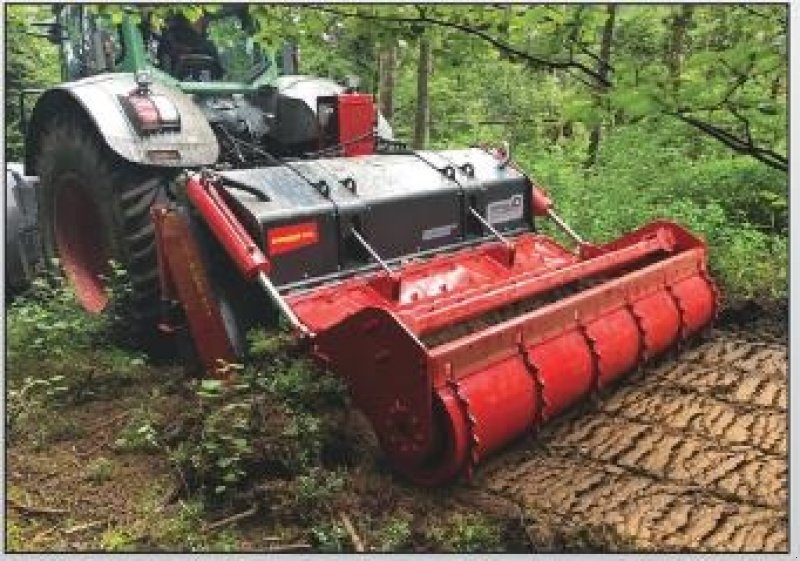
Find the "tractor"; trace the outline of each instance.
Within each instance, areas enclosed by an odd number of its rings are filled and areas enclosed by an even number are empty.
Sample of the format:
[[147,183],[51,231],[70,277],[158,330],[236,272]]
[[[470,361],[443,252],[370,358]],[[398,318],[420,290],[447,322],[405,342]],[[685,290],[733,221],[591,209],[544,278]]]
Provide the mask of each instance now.
[[[331,80],[297,74],[297,51],[291,44],[270,53],[246,38],[253,31],[245,10],[231,4],[195,23],[176,15],[157,31],[148,18],[126,13],[120,24],[81,5],[60,6],[46,33],[61,49],[64,82],[40,95],[27,122],[25,167],[15,177],[35,191],[38,232],[45,261],[55,257],[85,310],[100,314],[112,304],[106,281],[112,259],[127,270],[132,288],[131,330],[153,331],[187,341],[200,371],[221,377],[220,363],[246,360],[246,332],[255,326],[288,327],[321,367],[345,381],[355,405],[369,420],[388,460],[398,472],[419,485],[437,485],[468,474],[488,455],[710,324],[718,310],[718,292],[708,272],[706,243],[678,224],[665,220],[653,222],[604,244],[584,240],[557,215],[548,193],[513,162],[508,146],[414,151],[396,139],[371,96]],[[540,219],[552,220],[570,241],[567,247],[537,230]],[[211,38],[234,35],[233,48],[216,46]]]

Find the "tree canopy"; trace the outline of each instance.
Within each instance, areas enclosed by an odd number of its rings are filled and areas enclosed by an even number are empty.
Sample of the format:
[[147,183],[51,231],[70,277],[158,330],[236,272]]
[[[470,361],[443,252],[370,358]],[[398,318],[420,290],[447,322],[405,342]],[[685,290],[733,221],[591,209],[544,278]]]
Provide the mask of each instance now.
[[[509,141],[516,159],[536,178],[553,187],[563,212],[589,235],[604,237],[657,216],[670,216],[690,224],[718,247],[714,264],[749,291],[763,285],[779,286],[786,274],[786,233],[788,229],[787,172],[788,10],[785,5],[623,4],[508,5],[250,4],[244,9],[248,33],[264,47],[274,48],[289,40],[299,45],[301,73],[340,79],[359,75],[361,90],[375,94],[398,137],[416,146],[439,148]],[[55,84],[59,79],[56,48],[31,33],[31,22],[48,18],[48,6],[11,5],[7,8],[6,159],[20,159],[22,148],[17,92],[24,88]],[[127,9],[137,18],[146,15],[156,29],[173,13],[180,12],[192,20],[221,9],[218,4],[126,5],[105,4],[92,6],[118,22]],[[737,263],[743,259],[751,264],[744,273]]]

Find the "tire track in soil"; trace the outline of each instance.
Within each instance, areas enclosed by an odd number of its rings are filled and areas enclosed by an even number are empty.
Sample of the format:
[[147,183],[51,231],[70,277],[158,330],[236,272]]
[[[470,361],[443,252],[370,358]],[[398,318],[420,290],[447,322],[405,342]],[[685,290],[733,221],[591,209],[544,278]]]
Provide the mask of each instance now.
[[604,394],[597,403],[550,423],[536,437],[528,438],[496,456],[480,469],[472,486],[502,499],[513,501],[528,513],[528,524],[603,530],[626,548],[666,551],[784,551],[788,548],[787,397],[787,346],[776,341],[760,342],[750,333],[716,330],[708,338],[670,359],[653,364],[621,381],[620,386]]

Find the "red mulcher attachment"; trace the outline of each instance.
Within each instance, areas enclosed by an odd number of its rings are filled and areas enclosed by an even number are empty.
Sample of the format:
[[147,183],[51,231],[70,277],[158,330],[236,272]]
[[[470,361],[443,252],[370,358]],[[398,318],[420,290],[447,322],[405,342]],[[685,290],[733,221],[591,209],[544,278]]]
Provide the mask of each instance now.
[[370,419],[386,453],[401,471],[418,483],[434,484],[454,477],[523,432],[529,430],[679,340],[703,328],[716,314],[715,286],[706,273],[705,244],[676,224],[657,221],[603,246],[585,246],[579,258],[544,236],[529,233],[512,240],[513,261],[509,264],[503,244],[492,244],[406,266],[398,274],[399,298],[392,298],[385,275],[354,279],[287,300],[299,318],[314,334],[314,354],[349,383],[356,403]]
[[[232,225],[212,187],[195,178],[188,181],[189,196],[231,254],[248,277],[257,277],[290,322],[309,338],[314,356],[348,383],[356,406],[368,416],[390,461],[401,473],[421,484],[434,485],[471,471],[481,459],[653,356],[704,327],[716,314],[718,293],[706,270],[706,248],[703,242],[673,222],[654,222],[609,243],[597,246],[579,242],[577,255],[545,236],[531,232],[447,254],[416,260],[388,272],[374,272],[301,293],[282,297],[268,279],[269,265],[252,242],[241,242],[243,230]],[[553,215],[546,197],[537,190],[535,203],[537,214]]]

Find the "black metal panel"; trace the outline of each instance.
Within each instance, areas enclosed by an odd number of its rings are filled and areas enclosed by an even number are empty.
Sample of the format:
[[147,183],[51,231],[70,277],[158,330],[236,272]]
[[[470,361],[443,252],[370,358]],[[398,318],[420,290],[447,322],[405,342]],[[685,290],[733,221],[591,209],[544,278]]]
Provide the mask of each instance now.
[[[419,152],[422,156],[427,158],[434,154],[441,160],[449,162],[455,172],[455,178],[464,190],[466,203],[477,211],[500,232],[514,231],[528,226],[532,223],[531,208],[531,193],[529,179],[511,166],[500,168],[496,159],[481,148],[458,149],[435,152]],[[477,235],[483,231],[479,222],[467,215],[467,225],[468,235]]]
[[366,260],[367,256],[349,234],[350,228],[355,227],[380,256],[388,258],[411,254],[426,249],[460,240],[463,235],[460,214],[461,196],[459,186],[434,170],[414,156],[404,155],[381,155],[317,160],[294,164],[310,176],[325,179],[333,188],[330,195],[339,210],[340,230],[344,246],[342,267]]
[[530,184],[526,177],[511,167],[499,168],[496,158],[479,149],[468,150],[374,155],[356,157],[295,161],[283,166],[222,172],[228,191],[238,202],[237,207],[248,225],[257,232],[260,244],[270,251],[265,241],[273,228],[314,223],[318,236],[315,242],[272,256],[273,266],[272,278],[279,285],[294,284],[318,277],[360,269],[374,261],[352,233],[354,228],[383,260],[390,260],[410,256],[490,235],[468,210],[473,207],[503,233],[530,228]]
[[[257,243],[265,250],[273,266],[270,276],[277,285],[318,276],[338,270],[338,240],[337,217],[334,205],[306,181],[286,167],[272,167],[247,170],[228,171],[221,174],[229,191],[239,203],[239,214],[247,213],[251,218],[249,226],[257,226]],[[318,233],[318,241],[285,253],[271,254],[267,242],[270,229],[291,225],[313,223]],[[238,183],[263,193],[262,197],[235,188]]]

